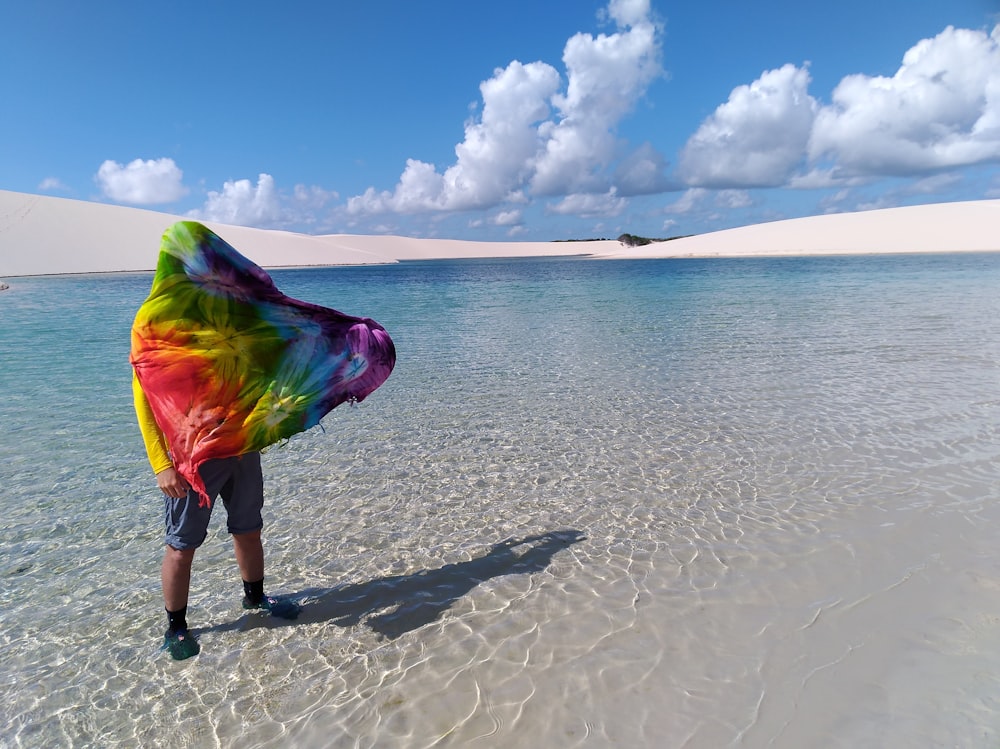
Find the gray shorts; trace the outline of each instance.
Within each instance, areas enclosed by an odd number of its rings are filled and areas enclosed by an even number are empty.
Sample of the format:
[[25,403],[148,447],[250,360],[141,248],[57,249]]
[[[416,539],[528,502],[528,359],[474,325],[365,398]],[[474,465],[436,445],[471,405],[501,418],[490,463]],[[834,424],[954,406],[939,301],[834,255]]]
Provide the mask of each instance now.
[[220,496],[227,511],[227,527],[230,534],[241,534],[260,530],[263,526],[261,510],[263,506],[263,481],[259,452],[252,452],[240,456],[206,461],[199,470],[212,503],[207,507],[199,506],[199,495],[191,489],[184,498],[172,498],[164,495],[165,504],[166,544],[178,550],[200,547],[207,536],[209,522],[216,497]]

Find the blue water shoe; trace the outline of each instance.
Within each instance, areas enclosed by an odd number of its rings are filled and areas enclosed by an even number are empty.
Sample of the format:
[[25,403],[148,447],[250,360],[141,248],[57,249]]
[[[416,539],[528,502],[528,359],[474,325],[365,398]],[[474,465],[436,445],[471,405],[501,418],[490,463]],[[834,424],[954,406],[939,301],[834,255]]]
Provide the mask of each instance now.
[[200,653],[200,647],[197,641],[194,637],[187,629],[175,631],[167,631],[164,638],[164,642],[161,649],[167,650],[174,660],[184,660]]
[[284,619],[292,620],[296,619],[301,611],[301,607],[290,599],[268,596],[264,596],[259,603],[253,604],[248,597],[244,597],[242,605],[244,609],[253,610],[258,609],[267,611],[273,616]]

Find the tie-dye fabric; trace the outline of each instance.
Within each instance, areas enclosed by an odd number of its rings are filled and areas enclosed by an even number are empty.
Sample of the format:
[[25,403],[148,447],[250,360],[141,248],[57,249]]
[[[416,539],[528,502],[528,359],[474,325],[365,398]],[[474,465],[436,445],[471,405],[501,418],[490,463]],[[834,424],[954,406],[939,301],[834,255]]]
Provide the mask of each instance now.
[[316,425],[321,418],[340,403],[362,401],[387,379],[395,363],[395,347],[383,327],[374,321],[292,299],[281,293],[266,272],[243,256],[207,228],[195,222],[179,222],[165,232],[150,295],[140,308],[133,323],[130,359],[157,423],[167,439],[174,466],[208,503],[198,469],[204,461],[258,450]]

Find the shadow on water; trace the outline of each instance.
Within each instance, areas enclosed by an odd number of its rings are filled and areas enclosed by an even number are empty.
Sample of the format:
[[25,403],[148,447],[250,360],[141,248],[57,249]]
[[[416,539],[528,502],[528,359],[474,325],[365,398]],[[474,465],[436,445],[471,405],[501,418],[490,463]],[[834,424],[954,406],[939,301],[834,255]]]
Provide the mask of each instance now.
[[541,572],[548,566],[556,553],[586,539],[580,531],[562,530],[517,539],[509,539],[495,545],[483,556],[467,561],[409,574],[384,577],[366,582],[330,588],[308,589],[287,597],[303,605],[299,617],[291,621],[251,614],[232,622],[195,631],[226,631],[264,626],[272,627],[314,623],[327,621],[342,627],[364,624],[382,636],[393,639],[434,621],[464,595],[486,580],[500,576]]

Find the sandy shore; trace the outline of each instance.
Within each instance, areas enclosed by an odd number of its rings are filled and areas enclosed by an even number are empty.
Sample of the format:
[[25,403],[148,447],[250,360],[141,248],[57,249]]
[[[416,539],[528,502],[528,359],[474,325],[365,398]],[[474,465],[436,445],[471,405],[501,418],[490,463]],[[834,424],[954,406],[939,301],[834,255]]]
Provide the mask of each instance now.
[[[393,263],[401,260],[584,255],[608,258],[725,257],[739,256],[1000,251],[1000,237],[993,228],[1000,224],[1000,199],[877,210],[859,213],[828,215],[754,225],[638,247],[627,247],[615,240],[568,242],[482,242],[390,236],[338,235],[317,236],[212,223],[207,224],[242,253],[264,267]],[[155,265],[160,236],[169,225],[183,217],[146,210],[0,190],[0,277],[68,273],[85,273],[151,270]]]

